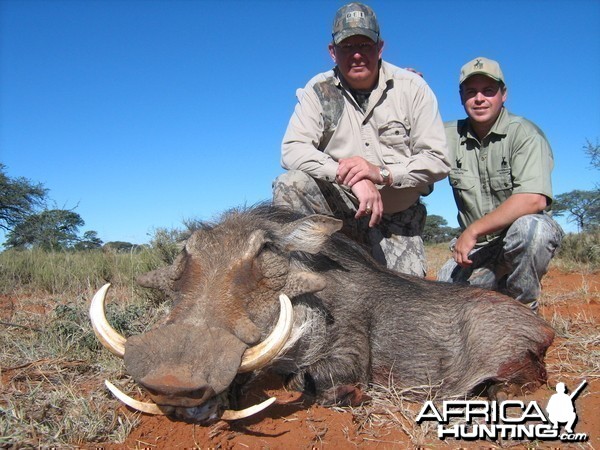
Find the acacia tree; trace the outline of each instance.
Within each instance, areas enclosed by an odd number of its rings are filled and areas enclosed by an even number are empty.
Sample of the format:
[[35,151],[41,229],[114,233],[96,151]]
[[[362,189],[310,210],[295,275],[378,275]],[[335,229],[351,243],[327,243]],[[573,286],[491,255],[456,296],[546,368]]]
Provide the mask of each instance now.
[[36,184],[23,177],[15,178],[8,177],[5,172],[5,165],[0,162],[0,231],[5,230],[7,240],[4,247],[21,249],[28,248],[40,248],[48,250],[53,250],[71,248],[78,250],[98,248],[102,246],[102,242],[95,231],[86,231],[82,238],[78,238],[78,228],[84,224],[83,219],[73,211],[57,209],[39,211],[46,204],[48,190],[44,188],[42,184]]
[[[577,224],[579,231],[589,232],[600,229],[600,186],[596,185],[596,189],[590,190],[575,190],[565,193],[556,196],[552,205],[553,214],[557,216],[567,215],[567,220]],[[596,169],[600,169],[600,143],[593,144],[588,139],[583,147],[585,152],[590,158],[592,167]]]
[[592,167],[600,170],[600,144],[597,139],[596,144],[592,144],[592,142],[586,139],[586,144],[583,149],[590,158]]
[[46,250],[61,250],[69,248],[79,241],[78,236],[78,231],[79,227],[84,225],[83,219],[76,213],[72,211],[54,209],[56,210],[46,210],[36,214],[32,214],[16,225],[7,235],[6,247],[18,249],[35,248],[40,248]]
[[97,236],[97,231],[86,231],[83,236],[74,246],[74,250],[91,250],[101,248],[104,242]]
[[588,232],[597,229],[600,225],[600,191],[598,189],[589,191],[576,190],[557,195],[554,200],[553,205],[553,213],[558,216],[568,214],[567,220],[576,223],[580,231]]
[[10,178],[5,173],[5,165],[0,162],[0,227],[6,231],[12,230],[15,226],[23,221],[39,207],[43,205],[47,195],[47,190],[40,184],[35,184],[25,178]]
[[422,235],[424,241],[430,243],[437,243],[450,241],[454,237],[460,235],[460,229],[448,226],[447,220],[441,216],[432,214],[427,216],[425,226]]

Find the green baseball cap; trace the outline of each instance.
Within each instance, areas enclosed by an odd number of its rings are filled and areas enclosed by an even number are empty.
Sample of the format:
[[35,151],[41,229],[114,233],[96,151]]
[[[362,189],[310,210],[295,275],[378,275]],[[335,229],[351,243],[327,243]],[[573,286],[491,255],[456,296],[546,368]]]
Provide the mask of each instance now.
[[360,3],[350,3],[341,7],[336,13],[334,20],[332,32],[333,40],[334,44],[338,44],[346,38],[356,35],[363,35],[369,38],[375,42],[379,41],[379,25],[374,11],[369,7]]
[[459,84],[461,84],[468,78],[474,75],[479,74],[484,75],[497,81],[499,81],[505,84],[502,71],[498,62],[484,57],[479,57],[470,61],[463,66],[460,73]]

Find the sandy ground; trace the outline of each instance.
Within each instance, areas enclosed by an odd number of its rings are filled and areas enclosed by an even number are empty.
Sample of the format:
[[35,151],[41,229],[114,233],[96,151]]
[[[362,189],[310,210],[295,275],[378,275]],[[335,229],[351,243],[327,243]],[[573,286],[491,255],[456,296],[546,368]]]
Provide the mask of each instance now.
[[553,392],[557,382],[562,381],[573,391],[584,379],[589,383],[574,400],[578,419],[574,432],[587,434],[588,441],[580,443],[568,443],[557,441],[489,441],[439,440],[433,427],[428,431],[414,425],[414,418],[423,404],[403,404],[401,408],[387,408],[369,405],[354,410],[325,408],[305,402],[299,393],[286,391],[276,380],[267,380],[250,390],[247,401],[253,403],[271,396],[277,397],[277,403],[257,416],[231,423],[219,422],[207,427],[173,421],[163,417],[143,416],[140,424],[129,436],[125,443],[117,445],[100,444],[95,448],[166,449],[202,448],[241,449],[284,449],[325,448],[348,449],[358,448],[381,449],[412,448],[543,448],[600,448],[600,383],[598,369],[600,361],[590,364],[589,358],[600,358],[600,273],[586,274],[564,273],[552,268],[543,281],[544,296],[540,314],[552,323],[568,328],[569,333],[581,333],[592,338],[580,345],[568,341],[559,331],[546,359],[549,376],[548,385],[540,388],[531,395],[516,398],[526,403],[535,400],[544,408]]

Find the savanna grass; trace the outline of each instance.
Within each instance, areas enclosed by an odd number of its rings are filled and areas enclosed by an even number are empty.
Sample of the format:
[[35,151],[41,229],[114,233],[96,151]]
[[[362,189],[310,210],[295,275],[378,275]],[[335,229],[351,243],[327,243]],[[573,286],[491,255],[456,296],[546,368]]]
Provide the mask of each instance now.
[[[91,443],[122,442],[137,422],[138,415],[127,411],[103,388],[103,379],[109,379],[134,396],[139,396],[135,386],[123,371],[122,361],[100,347],[93,334],[88,316],[89,301],[97,289],[108,281],[113,285],[108,295],[107,316],[112,325],[125,336],[137,334],[148,329],[168,312],[169,304],[134,283],[135,276],[171,261],[178,249],[171,241],[171,235],[158,235],[156,245],[135,252],[125,253],[95,251],[77,252],[7,251],[0,253],[0,394],[0,448],[19,448],[76,447]],[[374,399],[365,409],[352,411],[365,429],[386,421],[403,429],[415,445],[423,445],[432,430],[414,424],[415,407],[404,403],[401,394],[388,387],[373,387],[371,394]],[[599,337],[595,325],[582,316],[573,321],[556,316],[552,321],[560,336],[567,340],[559,350],[565,354],[564,364],[555,364],[550,370],[561,373],[574,364],[585,364],[590,374],[598,376],[599,367],[597,349]],[[446,244],[435,244],[426,248],[429,265],[428,275],[433,278],[450,255]],[[599,244],[596,236],[582,244],[576,239],[579,251],[571,252],[570,237],[557,259],[566,258],[575,268],[580,262],[571,262],[587,246]]]
[[93,442],[121,442],[136,423],[137,415],[118,408],[119,403],[103,388],[103,380],[107,378],[125,385],[128,379],[123,373],[122,362],[100,346],[93,333],[88,316],[89,301],[97,289],[107,282],[112,283],[106,317],[120,333],[127,336],[144,332],[165,313],[168,306],[157,305],[157,299],[135,284],[134,277],[162,264],[161,256],[147,249],[143,251],[125,254],[99,251],[83,252],[6,251],[0,254],[0,348],[0,448],[68,447]]
[[14,250],[8,250],[0,253],[0,294],[14,294],[17,289],[30,293],[39,293],[44,292],[49,294],[78,293],[89,288],[93,288],[108,282],[125,286],[135,286],[134,277],[138,274],[156,267],[162,263],[158,255],[150,250],[146,249],[135,253],[119,253],[110,251],[48,252],[41,250],[20,251]]
[[558,253],[557,257],[554,262],[561,270],[570,271],[579,271],[593,272],[600,269],[600,231],[586,233],[570,234],[565,235]]

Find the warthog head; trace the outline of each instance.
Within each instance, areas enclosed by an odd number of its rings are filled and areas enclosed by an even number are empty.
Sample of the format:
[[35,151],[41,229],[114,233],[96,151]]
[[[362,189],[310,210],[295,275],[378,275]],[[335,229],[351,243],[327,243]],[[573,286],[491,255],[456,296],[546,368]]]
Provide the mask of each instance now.
[[[291,263],[290,253],[297,252],[317,253],[324,241],[342,226],[340,221],[322,216],[312,216],[283,223],[272,220],[268,214],[251,214],[244,211],[231,211],[216,225],[206,225],[193,233],[172,265],[140,276],[137,280],[140,285],[161,290],[173,301],[173,308],[163,324],[146,333],[124,339],[108,324],[104,314],[104,302],[108,285],[104,286],[93,299],[90,313],[94,329],[100,341],[116,355],[123,357],[127,371],[148,393],[155,404],[136,402],[107,382],[107,386],[123,401],[134,408],[150,413],[173,415],[182,418],[201,421],[220,416],[225,419],[236,419],[256,412],[271,403],[273,399],[244,411],[220,411],[220,394],[225,393],[238,373],[261,369],[281,353],[289,339],[293,321],[292,307],[289,298],[323,289],[325,282],[319,275],[296,268]],[[271,210],[264,205],[263,212]]]

